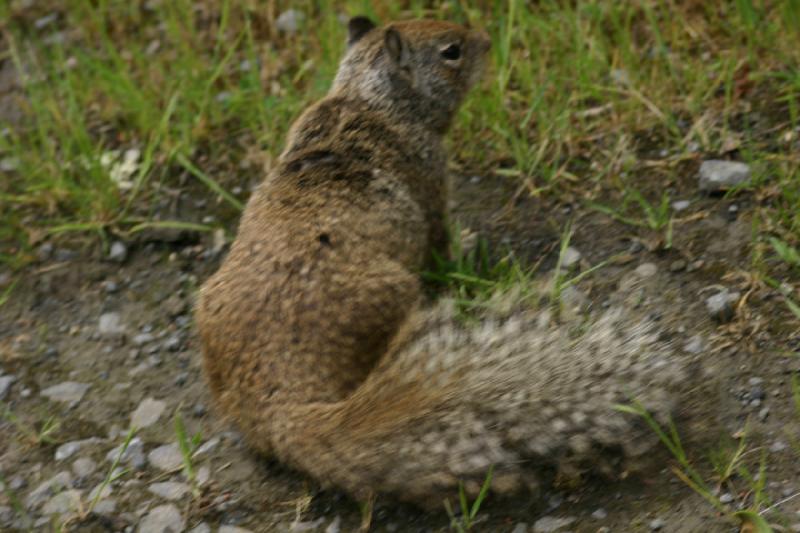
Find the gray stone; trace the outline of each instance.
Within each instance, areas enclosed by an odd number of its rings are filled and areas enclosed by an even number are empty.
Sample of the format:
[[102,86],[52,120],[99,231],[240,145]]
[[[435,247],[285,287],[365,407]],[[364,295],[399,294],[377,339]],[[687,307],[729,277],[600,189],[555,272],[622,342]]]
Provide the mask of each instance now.
[[117,338],[125,333],[125,328],[123,324],[119,313],[115,312],[107,312],[100,316],[98,324],[98,333],[105,338]]
[[740,293],[736,292],[732,292],[727,289],[724,289],[719,292],[711,296],[706,299],[706,307],[711,317],[721,322],[726,322],[731,320],[734,315],[734,304],[739,301]]
[[168,500],[179,500],[191,490],[188,484],[176,482],[159,482],[157,483],[152,483],[148,488],[149,491],[154,494]]
[[770,413],[770,411],[769,407],[764,407],[759,411],[758,416],[759,420],[762,422],[766,421]]
[[72,464],[72,469],[75,474],[80,477],[86,477],[92,474],[96,469],[97,465],[92,459],[88,458],[77,458]]
[[112,499],[103,499],[98,501],[93,510],[93,512],[99,515],[108,516],[116,516],[116,501]]
[[695,355],[701,353],[705,348],[705,344],[703,336],[698,334],[690,338],[684,346],[683,349],[687,352]]
[[296,521],[291,524],[288,529],[290,533],[298,533],[311,531],[315,531],[324,524],[325,520],[324,518],[319,518],[312,521]]
[[780,440],[777,440],[770,446],[769,451],[772,453],[779,453],[784,451],[788,449],[788,445],[784,442]]
[[521,523],[517,523],[511,533],[528,533],[528,526],[526,523],[520,522]]
[[657,266],[653,263],[648,262],[640,265],[634,271],[637,276],[643,279],[651,277],[655,275],[657,271]]
[[591,513],[591,517],[596,520],[604,520],[608,515],[607,511],[603,508],[599,508],[595,510],[595,511]]
[[41,245],[37,250],[36,254],[39,261],[45,261],[50,258],[54,251],[54,247],[52,243],[46,242]]
[[209,525],[204,522],[202,522],[196,526],[187,533],[211,533],[211,529]]
[[181,347],[183,343],[182,335],[178,334],[173,334],[165,340],[162,346],[164,350],[171,351],[178,351]]
[[9,393],[12,384],[15,380],[15,376],[10,375],[8,376],[4,376],[0,377],[0,401],[5,400]]
[[553,532],[562,531],[577,520],[573,517],[556,517],[544,516],[536,521],[533,526],[533,533],[551,533]]
[[92,438],[68,442],[61,445],[56,449],[55,456],[55,461],[62,461],[72,456],[85,446],[95,444],[102,442],[103,440],[92,436]]
[[294,9],[288,9],[279,15],[275,22],[275,26],[279,31],[291,34],[296,33],[298,30],[305,17],[302,12]]
[[[221,525],[219,529],[219,533],[252,533],[252,531],[248,529],[242,528],[236,526],[226,525]],[[337,516],[331,524],[326,528],[325,533],[334,533],[339,531],[339,529],[332,530],[331,527],[334,523],[339,517]]]
[[720,192],[749,182],[751,174],[750,168],[747,164],[739,162],[722,160],[707,160],[702,163],[699,170],[699,189],[706,192]]
[[182,467],[183,463],[183,457],[177,444],[173,443],[171,444],[163,445],[154,449],[149,453],[148,458],[150,463],[157,468],[163,471],[173,471]]
[[199,485],[205,485],[208,481],[210,477],[210,470],[208,466],[204,465],[198,468],[196,474],[196,480]]
[[115,293],[119,291],[119,284],[111,280],[107,280],[102,282],[101,286],[105,292],[111,294]]
[[80,508],[81,498],[81,492],[78,490],[73,489],[69,490],[66,490],[55,495],[43,506],[42,510],[43,514],[48,515],[56,514],[60,515],[64,515],[70,512],[76,511]]
[[91,385],[75,382],[64,382],[48,387],[39,393],[53,401],[68,403],[72,405],[77,404],[82,398]]
[[578,264],[582,257],[582,254],[575,248],[569,245],[564,251],[561,259],[562,263],[562,267],[566,268],[570,268]]
[[672,209],[677,212],[683,211],[689,208],[690,206],[690,201],[686,200],[680,200],[672,203]]
[[168,504],[159,506],[154,508],[144,517],[139,526],[139,533],[179,533],[183,531],[185,527],[185,521],[176,505]]
[[105,499],[112,495],[112,489],[110,484],[104,484],[104,482],[101,482],[94,487],[90,492],[88,497],[89,501],[94,501],[96,497],[98,499]]
[[662,529],[666,524],[664,520],[660,518],[657,518],[652,520],[649,524],[650,529],[654,531],[657,531]]
[[726,504],[730,503],[734,500],[733,496],[729,493],[724,493],[720,495],[719,499],[720,503]]
[[[341,533],[341,517],[337,514],[325,530],[325,533]],[[235,531],[228,531],[225,533],[253,533],[248,530],[241,528],[235,528]]]
[[141,346],[145,344],[149,343],[156,339],[152,333],[146,332],[145,333],[141,333],[134,336],[130,341],[136,346]]
[[125,261],[128,255],[128,251],[127,247],[123,242],[119,241],[115,241],[111,246],[109,252],[108,259],[112,261],[121,263]]
[[672,272],[679,272],[686,269],[687,265],[686,261],[682,259],[678,259],[671,262],[668,269]]
[[166,403],[160,400],[156,400],[152,398],[145,398],[140,404],[131,416],[131,427],[139,429],[147,427],[155,423],[162,415],[166,407]]
[[112,464],[119,456],[119,464],[128,464],[136,469],[141,469],[146,465],[147,460],[144,454],[144,445],[142,441],[138,436],[131,439],[123,454],[124,443],[109,451],[106,456],[106,460]]
[[51,478],[43,482],[30,492],[26,500],[26,504],[29,509],[37,508],[56,493],[61,491],[70,487],[72,479],[70,473],[65,471],[57,474]]
[[193,453],[194,457],[200,457],[207,454],[211,453],[220,443],[220,438],[215,436],[204,443],[198,447],[194,454]]

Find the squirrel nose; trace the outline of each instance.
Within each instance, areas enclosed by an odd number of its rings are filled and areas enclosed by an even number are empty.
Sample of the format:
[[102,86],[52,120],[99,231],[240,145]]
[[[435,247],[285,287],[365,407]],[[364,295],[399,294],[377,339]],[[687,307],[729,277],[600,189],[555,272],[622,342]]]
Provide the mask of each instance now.
[[486,31],[481,31],[476,32],[477,41],[479,45],[479,48],[481,52],[485,53],[489,51],[491,47],[491,39],[489,35]]

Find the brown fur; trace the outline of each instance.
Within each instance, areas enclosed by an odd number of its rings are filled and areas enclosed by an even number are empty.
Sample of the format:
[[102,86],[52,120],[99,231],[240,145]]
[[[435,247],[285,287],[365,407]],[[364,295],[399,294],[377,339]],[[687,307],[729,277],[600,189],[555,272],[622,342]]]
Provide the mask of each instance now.
[[[679,374],[663,366],[671,351],[658,344],[646,325],[631,325],[615,314],[601,319],[592,332],[575,341],[561,329],[543,328],[535,315],[494,316],[475,330],[463,330],[445,304],[425,309],[418,274],[434,250],[444,247],[447,192],[445,155],[441,141],[461,101],[480,75],[490,42],[484,33],[443,22],[411,21],[374,29],[366,19],[353,20],[349,46],[329,95],[305,111],[292,127],[279,163],[247,204],[235,243],[219,271],[202,287],[197,310],[207,380],[217,405],[242,429],[251,446],[361,497],[379,491],[431,505],[465,481],[469,490],[477,488],[490,465],[497,466],[493,487],[505,492],[536,485],[540,469],[569,463],[600,466],[600,449],[619,449],[634,455],[639,452],[639,423],[611,408],[630,394],[638,395],[661,416],[672,404],[662,389]],[[461,57],[455,62],[444,58],[443,49],[458,43]]]

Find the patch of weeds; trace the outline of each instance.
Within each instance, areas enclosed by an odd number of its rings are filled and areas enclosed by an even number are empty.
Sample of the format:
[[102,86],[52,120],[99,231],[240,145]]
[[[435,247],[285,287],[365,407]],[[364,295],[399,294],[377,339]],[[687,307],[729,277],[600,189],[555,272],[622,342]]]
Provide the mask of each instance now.
[[369,496],[365,501],[359,503],[361,521],[359,531],[365,533],[369,531],[370,529],[373,517],[374,505],[377,497],[374,494]]
[[[682,481],[710,504],[723,516],[740,525],[743,531],[751,531],[759,533],[769,533],[774,531],[764,516],[778,506],[771,505],[765,491],[766,483],[766,453],[763,449],[756,476],[751,473],[742,460],[745,452],[744,436],[735,448],[723,449],[711,455],[712,465],[717,476],[718,486],[716,491],[712,489],[693,465],[684,448],[675,424],[670,420],[666,429],[657,421],[652,416],[640,402],[633,400],[630,404],[614,406],[619,411],[641,417],[677,461],[678,465],[672,467],[672,472]],[[738,493],[730,484],[734,475],[746,482],[749,489],[746,498],[751,501],[746,509],[731,511],[717,496],[720,486],[727,485],[732,494]]]
[[[518,291],[514,296],[522,301],[531,301],[534,296],[532,278],[535,268],[525,268],[512,252],[507,252],[498,259],[494,259],[487,241],[474,235],[465,238],[457,225],[450,233],[454,236],[451,240],[449,258],[434,253],[434,269],[423,273],[423,279],[432,283],[454,299],[460,313],[467,316],[486,307],[492,297],[512,291]],[[465,241],[472,239],[472,244]]]
[[54,436],[62,425],[59,419],[54,415],[47,416],[43,421],[35,426],[28,424],[20,419],[10,408],[6,403],[0,401],[0,406],[2,406],[2,417],[17,429],[18,433],[26,439],[30,444],[37,446],[55,444],[59,441]]
[[575,285],[583,279],[607,264],[606,260],[570,277],[570,271],[564,268],[564,261],[573,233],[571,228],[571,224],[568,224],[564,231],[560,242],[559,253],[551,282],[549,298],[551,306],[558,315],[561,312],[563,292],[570,287]]
[[202,436],[200,432],[195,433],[191,438],[188,435],[180,412],[176,411],[174,418],[174,426],[178,444],[181,453],[183,464],[183,473],[192,488],[193,496],[200,497],[200,489],[197,482],[193,461],[193,456],[202,441]]
[[800,269],[800,252],[794,247],[776,238],[773,237],[768,240],[780,259],[792,267]]
[[0,294],[0,308],[8,301],[10,297],[12,292],[16,286],[19,280],[15,280],[7,286]]
[[464,533],[471,530],[476,523],[476,518],[482,503],[488,494],[491,483],[494,467],[492,466],[488,471],[478,495],[470,506],[463,483],[459,483],[459,495],[460,515],[457,517],[448,499],[444,501],[444,505],[450,520],[450,527],[460,533]]
[[[672,245],[672,239],[674,219],[671,213],[670,199],[668,194],[664,191],[658,204],[649,202],[642,193],[634,189],[629,189],[624,192],[621,208],[617,209],[601,204],[592,202],[587,203],[591,208],[605,214],[618,221],[631,226],[646,228],[656,232],[664,231],[664,248],[669,249]],[[627,215],[631,205],[638,206],[639,216]]]
[[79,508],[76,513],[70,516],[56,526],[62,530],[68,531],[72,525],[76,525],[89,519],[93,514],[94,510],[99,502],[102,498],[106,488],[112,483],[128,473],[128,469],[124,468],[118,469],[120,463],[137,432],[137,428],[131,427],[128,432],[119,452],[114,459],[103,480],[96,490],[93,498],[85,506],[82,499],[78,502]]
[[26,510],[24,506],[17,496],[17,495],[10,487],[2,472],[0,472],[0,483],[3,487],[3,491],[16,515],[23,521],[29,531],[33,531],[32,528],[33,520]]

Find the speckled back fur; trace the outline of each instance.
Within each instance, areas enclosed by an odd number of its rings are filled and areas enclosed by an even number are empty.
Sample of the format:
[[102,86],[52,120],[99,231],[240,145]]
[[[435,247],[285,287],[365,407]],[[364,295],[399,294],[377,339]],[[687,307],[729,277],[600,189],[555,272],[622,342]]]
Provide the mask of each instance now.
[[287,145],[276,166],[247,204],[235,243],[220,269],[201,289],[197,310],[207,381],[218,408],[236,423],[252,446],[310,474],[323,484],[339,486],[359,498],[380,492],[434,507],[456,491],[460,480],[473,493],[494,464],[493,489],[505,493],[536,486],[543,474],[555,470],[608,469],[610,459],[638,456],[654,440],[638,419],[613,409],[615,404],[636,397],[663,420],[672,409],[671,388],[682,379],[670,347],[658,342],[650,325],[631,323],[619,310],[605,314],[577,339],[568,334],[569,328],[545,326],[540,316],[522,311],[510,314],[489,313],[478,327],[467,328],[455,319],[448,301],[426,307],[418,277],[434,249],[444,249],[447,194],[446,157],[441,141],[461,101],[482,72],[489,41],[485,33],[444,22],[410,21],[377,28],[361,17],[350,23],[350,43],[329,96],[307,109],[292,126]]

